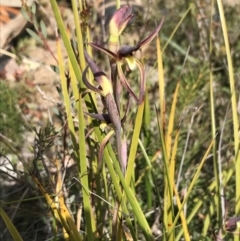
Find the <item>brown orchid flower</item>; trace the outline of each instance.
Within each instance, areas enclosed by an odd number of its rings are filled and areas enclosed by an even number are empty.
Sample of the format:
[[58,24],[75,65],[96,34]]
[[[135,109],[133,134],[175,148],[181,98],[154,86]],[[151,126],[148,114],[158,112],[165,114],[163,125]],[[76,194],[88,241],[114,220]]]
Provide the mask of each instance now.
[[[102,71],[100,69],[86,52],[84,53],[86,61],[89,64],[83,72],[82,78],[84,83],[88,89],[100,94],[104,99],[106,108],[109,113],[105,114],[87,113],[88,115],[101,121],[112,124],[116,137],[118,157],[123,174],[125,173],[127,162],[127,143],[122,131],[122,122],[119,112],[119,96],[120,91],[118,88],[121,82],[125,89],[126,89],[139,105],[144,101],[145,89],[145,79],[143,65],[132,55],[139,49],[153,40],[158,33],[163,23],[163,20],[152,33],[146,38],[134,46],[123,45],[119,47],[118,43],[118,39],[132,17],[132,6],[123,6],[115,12],[109,24],[110,39],[109,40],[110,49],[105,48],[93,43],[89,43],[90,46],[105,53],[110,57],[111,73],[111,79],[108,78],[106,74]],[[125,62],[126,62],[131,70],[137,67],[140,73],[140,90],[138,98],[135,93],[134,93],[123,72],[122,67]],[[100,147],[99,154],[99,159],[102,160],[104,147],[114,132],[109,132],[104,139]],[[90,68],[95,80],[99,84],[98,88],[89,83],[86,76],[89,67]],[[117,75],[119,76],[120,82],[117,82]],[[128,101],[127,110],[130,103]]]
[[[117,51],[116,53],[113,52],[105,48],[93,43],[89,43],[90,46],[103,52],[109,56],[112,64],[116,63],[117,67],[117,72],[119,76],[120,80],[122,84],[132,96],[136,101],[140,105],[144,99],[145,91],[145,83],[144,70],[142,65],[138,59],[134,58],[133,53],[135,52],[150,42],[155,38],[159,31],[163,23],[163,19],[161,22],[153,32],[146,38],[138,43],[137,45],[133,46],[122,45]],[[123,63],[124,65],[124,61],[126,61],[130,69],[132,70],[137,66],[140,72],[140,91],[139,96],[138,98],[132,90],[124,74],[122,68]],[[126,22],[130,21],[127,17]],[[113,22],[112,25],[113,27]],[[122,32],[122,27],[121,30]]]

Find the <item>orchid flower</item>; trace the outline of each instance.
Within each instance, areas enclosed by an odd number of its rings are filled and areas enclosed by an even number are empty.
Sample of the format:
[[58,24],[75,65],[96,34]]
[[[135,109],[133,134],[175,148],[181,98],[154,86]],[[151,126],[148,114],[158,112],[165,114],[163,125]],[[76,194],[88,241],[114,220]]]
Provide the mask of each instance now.
[[[92,47],[103,52],[109,56],[111,68],[111,78],[109,79],[106,74],[102,71],[100,69],[91,58],[86,51],[84,53],[86,61],[89,64],[83,72],[82,78],[84,83],[88,89],[100,94],[105,101],[105,105],[108,112],[107,114],[85,113],[90,116],[104,122],[112,124],[116,137],[118,157],[123,174],[125,173],[127,162],[127,146],[126,138],[123,133],[122,126],[122,121],[120,117],[119,104],[120,106],[119,96],[120,90],[118,89],[120,84],[126,89],[139,105],[144,101],[145,89],[145,81],[144,70],[141,62],[132,55],[138,50],[153,40],[158,33],[163,23],[163,20],[151,34],[134,46],[123,45],[119,47],[118,39],[132,17],[132,6],[123,6],[115,12],[109,24],[109,31],[110,35],[109,42],[109,49],[105,48],[93,43],[87,43]],[[126,63],[132,71],[136,66],[140,73],[140,91],[138,97],[133,91],[123,72],[122,66]],[[100,147],[99,154],[99,159],[101,162],[104,148],[114,131],[110,131],[105,137]],[[97,87],[89,83],[86,76],[89,68],[90,68],[95,80],[99,86]],[[117,82],[117,75],[118,75],[121,83]],[[127,110],[129,106],[129,101],[128,99]]]
[[[117,72],[119,76],[120,80],[122,84],[132,96],[138,104],[141,104],[144,99],[145,89],[145,83],[144,70],[142,65],[138,59],[134,58],[133,53],[135,52],[150,42],[155,38],[159,31],[163,23],[163,19],[155,30],[147,37],[134,46],[122,45],[115,53],[106,48],[93,43],[89,43],[90,46],[103,52],[109,56],[111,60],[111,63],[116,63],[117,67]],[[137,65],[140,72],[140,90],[139,97],[137,97],[131,88],[123,72],[122,67],[125,60],[132,71]],[[115,22],[115,32],[113,36],[118,36],[123,30],[126,25],[130,19],[130,13],[131,7],[127,12],[127,17],[125,18],[125,22],[121,22],[120,26],[116,14],[122,15],[121,7],[113,17],[110,23],[112,30]]]

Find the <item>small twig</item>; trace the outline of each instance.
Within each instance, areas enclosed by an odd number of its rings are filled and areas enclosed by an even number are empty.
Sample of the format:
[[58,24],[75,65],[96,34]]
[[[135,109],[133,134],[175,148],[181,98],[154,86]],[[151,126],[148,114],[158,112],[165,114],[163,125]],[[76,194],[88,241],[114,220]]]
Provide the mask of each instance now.
[[180,183],[182,171],[184,160],[185,158],[188,145],[191,131],[194,120],[194,119],[196,115],[203,106],[202,104],[200,107],[196,107],[192,116],[191,121],[188,128],[188,132],[185,145],[180,164],[180,168],[179,169],[177,181],[176,186],[177,191]]
[[41,95],[43,99],[47,100],[58,106],[61,104],[57,102],[56,102],[53,97],[47,96],[45,92],[37,85],[36,84],[36,88]]
[[12,140],[0,133],[0,138],[1,138],[8,142],[12,144],[14,144],[14,142]]
[[[73,177],[72,180],[74,180],[80,184],[85,190],[85,191],[89,193],[90,196],[90,194],[95,196],[100,199],[104,202],[106,203],[114,209],[115,209],[117,208],[103,198],[95,193],[87,189],[86,188],[76,177]],[[126,214],[123,212],[123,211],[117,210],[120,212],[126,217],[130,216]]]
[[227,118],[228,112],[229,114],[230,105],[231,104],[229,104],[225,115],[223,123],[221,128],[219,141],[218,150],[218,163],[219,177],[220,191],[221,199],[222,217],[222,222],[224,226],[224,220],[226,216],[225,204],[224,195],[223,177],[222,172],[222,161],[221,163],[222,158],[221,153],[224,130],[226,124]]

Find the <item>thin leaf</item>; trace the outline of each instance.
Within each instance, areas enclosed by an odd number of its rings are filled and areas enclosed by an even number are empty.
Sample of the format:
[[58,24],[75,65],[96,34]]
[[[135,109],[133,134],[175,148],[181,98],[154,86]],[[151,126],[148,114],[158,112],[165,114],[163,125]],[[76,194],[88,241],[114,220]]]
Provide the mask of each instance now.
[[[192,240],[190,238],[190,237],[188,228],[185,216],[184,215],[183,209],[180,213],[181,220],[181,224],[184,231],[184,237],[185,239],[183,240],[188,241]],[[175,185],[174,183],[173,186],[174,190],[177,203],[179,210],[181,207],[181,203],[179,195]]]
[[[167,41],[162,49],[162,53],[163,53],[168,45],[172,40],[174,35],[177,31],[181,25],[183,21],[186,17],[187,15],[193,7],[194,6],[193,2],[192,4],[189,4],[189,7],[184,14],[174,29],[171,34],[168,38]],[[185,52],[184,53],[185,55]]]
[[127,171],[125,179],[126,179],[126,183],[129,187],[131,179],[133,175],[134,166],[136,157],[137,150],[138,144],[138,140],[140,135],[142,124],[144,108],[144,102],[142,102],[141,105],[138,106],[138,109],[137,114],[135,119],[133,135],[132,137],[130,151],[128,158],[128,162]]
[[43,43],[40,37],[33,31],[31,29],[27,28],[26,30],[32,38],[33,38],[38,42],[42,44],[43,44]]
[[[195,216],[199,213],[199,210],[201,206],[205,203],[209,201],[209,195],[207,194],[205,196],[200,198],[194,206],[193,210],[188,214],[187,220],[187,224],[190,224]],[[228,172],[224,171],[223,177],[223,186],[226,186],[230,179],[233,175],[233,169],[230,169]],[[211,184],[207,189],[206,193],[211,193],[215,189],[216,185],[216,181],[214,178],[214,180]],[[180,230],[175,238],[175,241],[177,241],[181,240],[181,237],[183,233],[183,229],[180,229]]]
[[0,215],[5,223],[9,231],[9,232],[15,241],[23,241],[15,226],[13,224],[11,220],[2,208],[0,205]]
[[42,19],[40,22],[40,25],[41,31],[45,39],[47,38],[47,29],[45,24]]
[[145,94],[146,84],[144,70],[142,65],[140,61],[136,60],[136,63],[140,72],[140,88],[139,99],[138,103],[139,105],[142,104],[143,100],[144,102]]
[[[236,196],[236,203],[235,212],[237,215],[240,211],[240,204],[239,200],[240,194],[240,157],[239,146],[240,142],[239,133],[239,121],[237,109],[237,89],[235,88],[234,71],[232,60],[232,56],[230,48],[229,40],[228,31],[227,25],[225,17],[223,4],[221,0],[217,0],[217,4],[218,6],[221,23],[223,33],[224,43],[226,51],[227,63],[228,69],[229,81],[231,93],[231,105],[232,109],[233,129],[234,142],[235,166],[236,172],[235,176],[236,190],[235,192]],[[237,239],[235,236],[234,241],[239,240],[239,236]]]
[[39,26],[36,15],[33,15],[33,24],[36,30],[39,30]]
[[57,74],[59,74],[59,67],[54,65],[50,65],[50,68]]
[[31,11],[35,16],[36,12],[36,4],[34,0],[31,7]]
[[80,168],[79,175],[80,181],[86,189],[84,189],[82,189],[83,202],[84,214],[86,222],[85,226],[86,231],[88,234],[88,240],[94,240],[94,235],[96,231],[96,221],[94,217],[93,210],[92,202],[91,201],[91,197],[89,197],[88,192],[85,190],[89,190],[90,183],[89,182],[89,176],[85,174],[89,173],[88,172],[88,168],[87,163],[88,163],[87,154],[87,148],[85,138],[85,126],[86,126],[83,109],[83,103],[81,99],[80,99],[78,108],[79,110],[79,133],[78,137],[79,141],[79,159],[78,164]]
[[60,115],[60,113],[58,109],[59,108],[53,107],[52,110],[54,113],[55,114],[58,116]]
[[28,14],[26,10],[26,8],[22,7],[21,9],[21,13],[24,18],[29,22],[30,22],[30,19]]
[[176,88],[175,87],[175,92],[173,96],[173,99],[171,107],[171,111],[169,117],[167,132],[166,137],[166,147],[168,155],[169,156],[170,156],[171,150],[172,140],[172,136],[174,125],[175,116],[176,112],[177,104],[177,98],[179,90],[180,84],[180,82],[178,82]]
[[168,236],[170,236],[176,227],[176,224],[180,215],[182,210],[183,210],[184,206],[186,203],[189,197],[189,196],[192,192],[193,188],[196,183],[198,179],[202,168],[212,147],[213,143],[215,140],[213,139],[209,145],[208,148],[205,153],[200,163],[190,184],[186,195],[182,203],[181,202],[181,207],[180,207],[172,225],[168,233]]

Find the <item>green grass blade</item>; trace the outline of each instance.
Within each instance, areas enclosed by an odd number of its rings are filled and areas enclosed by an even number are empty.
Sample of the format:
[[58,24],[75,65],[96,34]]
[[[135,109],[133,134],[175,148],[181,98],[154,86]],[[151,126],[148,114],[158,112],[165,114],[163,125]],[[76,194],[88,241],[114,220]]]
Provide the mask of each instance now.
[[137,114],[135,119],[134,130],[132,138],[132,140],[129,155],[128,159],[128,163],[125,180],[126,180],[127,185],[130,185],[130,183],[134,168],[134,164],[136,157],[137,148],[138,144],[138,140],[140,135],[142,123],[144,110],[144,101],[142,104],[138,106],[138,109]]
[[2,208],[0,205],[0,216],[1,216],[9,231],[9,232],[14,240],[15,241],[23,241],[23,240],[17,230],[13,224],[11,220]]
[[182,205],[180,209],[179,209],[172,226],[170,230],[169,231],[168,235],[169,237],[175,228],[177,222],[181,212],[182,211],[184,206],[188,199],[189,195],[190,195],[195,184],[199,176],[201,170],[211,149],[214,141],[213,139],[210,144],[201,161],[197,168],[196,172],[191,182],[186,195],[182,203]]
[[83,200],[84,208],[84,213],[85,217],[86,225],[87,236],[90,241],[94,240],[94,236],[93,233],[95,233],[96,229],[95,219],[94,219],[92,211],[91,201],[91,197],[88,192],[88,191],[85,190],[89,190],[88,173],[87,163],[88,163],[86,150],[85,135],[85,123],[82,106],[82,100],[78,100],[79,106],[79,156],[80,157],[79,162],[80,170],[79,177],[82,184],[85,188],[82,189]]
[[[187,218],[187,224],[189,225],[193,219],[198,213],[200,208],[204,203],[205,201],[209,200],[209,196],[207,195],[204,197],[199,199],[190,213]],[[224,178],[223,183],[226,185],[232,176],[233,174],[233,169],[231,169],[227,172],[223,172],[223,176]],[[214,180],[208,188],[208,192],[206,193],[210,193],[215,189],[216,185],[216,180]],[[180,240],[182,235],[183,235],[183,229],[180,229],[176,236],[175,241],[179,241]]]
[[66,29],[65,29],[63,21],[56,0],[50,0],[50,1],[52,8],[57,24],[58,27],[66,49],[68,54],[68,56],[71,62],[77,78],[78,79],[80,80],[82,76],[79,66],[74,54],[69,38],[68,38]]
[[[231,93],[231,101],[232,111],[234,139],[235,162],[236,178],[235,182],[236,184],[236,192],[235,194],[236,200],[235,215],[239,215],[240,211],[240,203],[239,199],[240,195],[240,165],[239,144],[239,123],[237,111],[236,93],[234,77],[234,72],[230,47],[228,34],[228,30],[225,17],[223,4],[221,0],[217,0],[217,4],[218,6],[221,23],[226,52],[228,67],[229,80]],[[234,235],[234,241],[238,241],[239,240],[239,236],[238,235]]]

